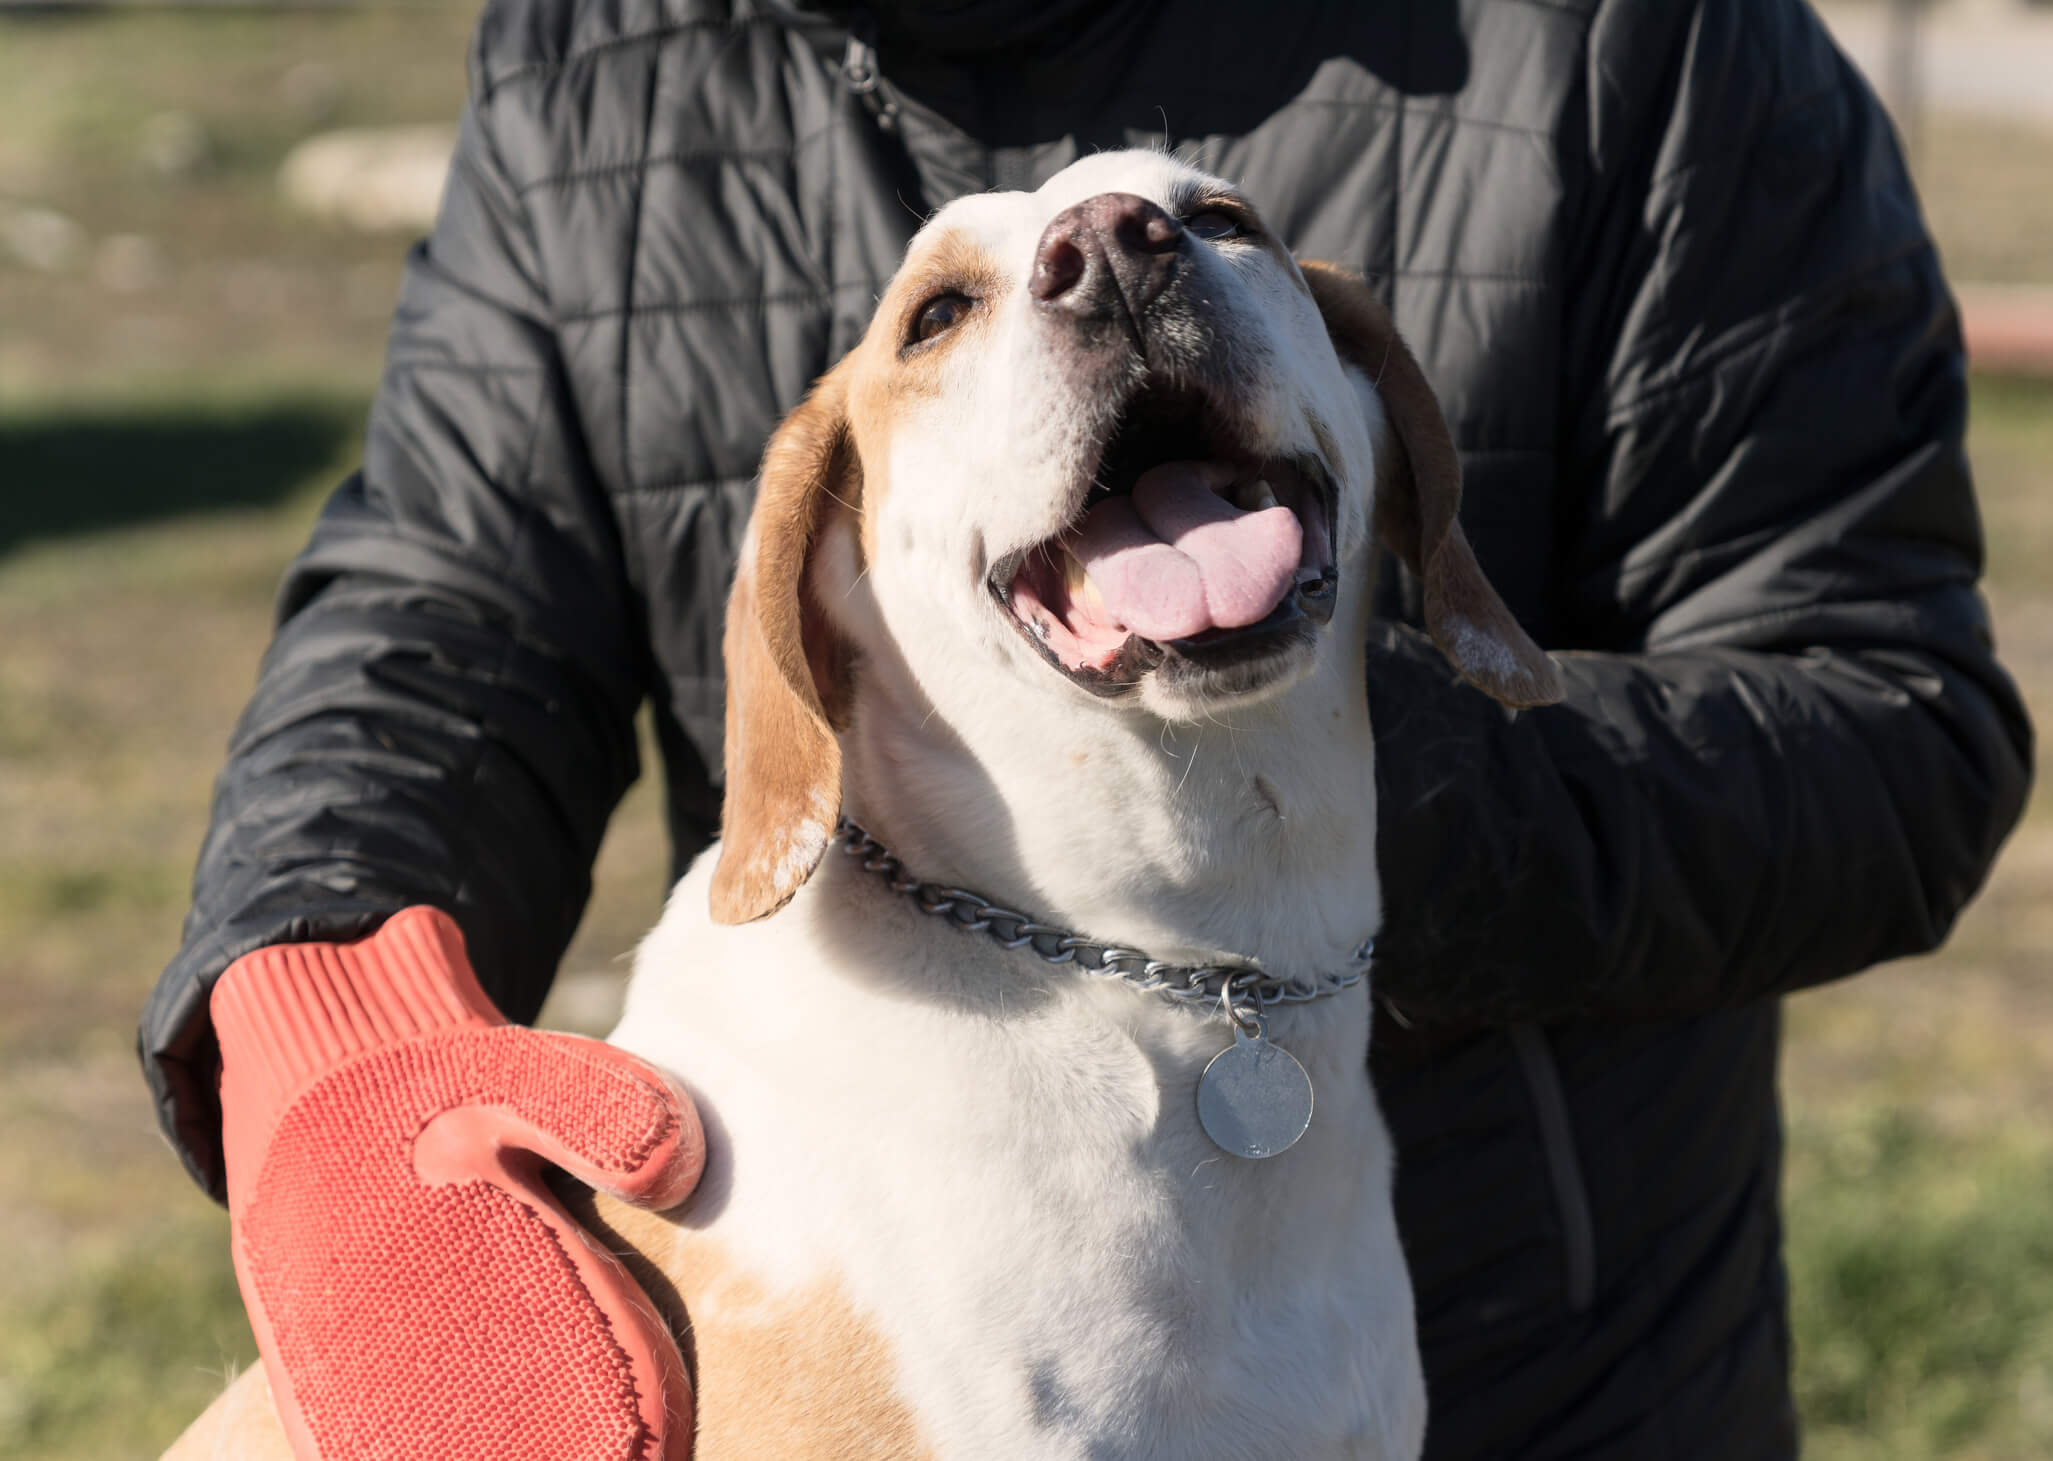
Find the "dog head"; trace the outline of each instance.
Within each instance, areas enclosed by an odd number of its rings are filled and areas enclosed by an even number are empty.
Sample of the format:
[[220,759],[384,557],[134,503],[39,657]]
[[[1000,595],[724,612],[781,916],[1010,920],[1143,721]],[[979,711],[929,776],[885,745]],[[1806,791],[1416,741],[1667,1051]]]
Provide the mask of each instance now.
[[969,196],[940,211],[917,235],[860,345],[829,373],[771,440],[730,603],[726,632],[728,782],[713,912],[724,923],[758,919],[784,904],[819,861],[839,813],[839,741],[867,655],[884,635],[937,711],[975,715],[996,697],[1029,724],[1036,708],[1179,722],[1279,696],[1311,672],[1340,602],[1365,603],[1369,535],[1378,530],[1424,583],[1428,630],[1464,677],[1506,703],[1527,706],[1559,698],[1553,668],[1484,580],[1458,522],[1459,462],[1430,388],[1368,287],[1338,269],[1295,261],[1230,185],[1161,154],[1126,151],[1079,161],[1035,192]]

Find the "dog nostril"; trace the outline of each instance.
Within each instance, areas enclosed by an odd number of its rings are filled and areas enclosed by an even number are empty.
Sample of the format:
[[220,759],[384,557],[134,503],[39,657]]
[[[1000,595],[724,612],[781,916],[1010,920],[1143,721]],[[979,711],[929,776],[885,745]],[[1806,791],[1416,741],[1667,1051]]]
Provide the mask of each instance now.
[[1086,271],[1086,260],[1082,251],[1070,238],[1059,237],[1044,240],[1037,254],[1029,286],[1030,293],[1036,300],[1047,301],[1056,298],[1073,287]]

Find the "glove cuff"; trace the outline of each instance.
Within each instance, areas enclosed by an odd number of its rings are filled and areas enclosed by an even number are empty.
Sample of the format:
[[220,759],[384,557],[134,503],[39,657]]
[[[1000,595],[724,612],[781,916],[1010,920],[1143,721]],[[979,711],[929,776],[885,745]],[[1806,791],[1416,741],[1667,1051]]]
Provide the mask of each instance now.
[[468,960],[460,928],[444,911],[417,905],[393,915],[374,935],[353,943],[280,944],[255,951],[232,963],[213,989],[209,1010],[222,1049],[223,1083],[234,1087],[234,1104],[227,1111],[270,1124],[310,1085],[355,1055],[440,1030],[464,1026],[491,1027],[506,1023],[480,986]]

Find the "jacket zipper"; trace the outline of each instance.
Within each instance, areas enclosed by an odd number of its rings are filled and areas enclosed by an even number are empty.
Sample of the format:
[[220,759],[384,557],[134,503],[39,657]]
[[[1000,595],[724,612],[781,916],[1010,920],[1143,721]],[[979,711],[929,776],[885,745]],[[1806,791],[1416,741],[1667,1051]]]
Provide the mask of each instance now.
[[1509,1035],[1533,1100],[1563,1236],[1568,1304],[1571,1312],[1585,1312],[1593,1302],[1595,1274],[1594,1234],[1587,1188],[1557,1062],[1545,1032],[1533,1024],[1520,1024],[1509,1027]]
[[854,18],[848,34],[841,70],[849,92],[859,97],[870,112],[878,128],[887,133],[895,133],[898,123],[898,107],[896,102],[883,88],[873,39],[874,23],[865,13]]

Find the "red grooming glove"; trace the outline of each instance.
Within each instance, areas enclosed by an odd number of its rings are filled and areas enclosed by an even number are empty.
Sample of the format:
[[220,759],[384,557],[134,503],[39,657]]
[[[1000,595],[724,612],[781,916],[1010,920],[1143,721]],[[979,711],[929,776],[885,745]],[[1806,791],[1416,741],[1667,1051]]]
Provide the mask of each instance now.
[[680,1202],[699,1179],[703,1133],[688,1099],[651,1066],[601,1043],[507,1024],[476,982],[455,923],[438,910],[417,906],[358,943],[279,945],[241,958],[219,981],[210,1004],[222,1054],[221,1097],[235,1267],[281,1417],[299,1461],[687,1461],[692,1435],[690,1388],[677,1349],[653,1306],[618,1262],[575,1224],[539,1179],[544,1161],[631,1202],[658,1209]]

